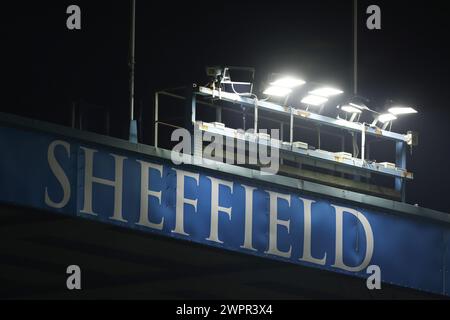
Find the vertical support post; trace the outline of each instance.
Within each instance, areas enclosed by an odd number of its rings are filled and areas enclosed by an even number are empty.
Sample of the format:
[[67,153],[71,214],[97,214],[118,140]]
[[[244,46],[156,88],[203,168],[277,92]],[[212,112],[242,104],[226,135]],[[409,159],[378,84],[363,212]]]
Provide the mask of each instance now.
[[190,128],[190,127],[195,125],[196,119],[196,98],[197,98],[196,94],[195,94],[191,92],[191,124],[186,128]]
[[242,105],[241,103],[241,107],[243,116],[243,130],[246,131],[246,109],[245,105]]
[[255,101],[254,116],[254,131],[256,135],[258,132],[258,106],[256,102]]
[[141,99],[139,102],[139,110],[138,125],[139,123],[138,130],[138,138],[140,137],[142,142],[144,142],[143,139],[144,141],[143,120],[143,103]]
[[[407,144],[404,142],[400,141],[396,143],[396,165],[397,167],[402,169],[406,169]],[[395,178],[395,189],[396,191],[400,192],[402,202],[406,202],[406,182],[404,178],[398,177],[399,178]]]
[[293,109],[291,106],[290,111],[290,142],[292,148],[293,140],[293,130],[294,122]]
[[281,120],[280,122],[280,139],[283,143],[284,139],[284,124]]
[[[191,155],[196,157],[197,152],[203,153],[203,147],[201,143],[199,147],[195,145],[197,141],[196,138],[195,126],[196,120],[197,95],[194,91],[192,86],[188,86],[187,99],[188,104],[185,110],[189,113],[185,117],[185,127],[191,134],[192,139],[191,140]],[[200,150],[196,150],[196,147],[198,148],[200,147]],[[190,102],[190,107],[189,105]]]
[[[280,141],[283,142],[284,140],[284,122],[282,121],[280,121]],[[283,165],[284,163],[283,159],[284,158],[280,157],[280,164]],[[281,145],[280,146],[281,148]]]
[[365,154],[366,136],[366,128],[364,122],[362,125],[361,143],[361,160],[364,161],[365,161]]
[[354,93],[356,96],[358,92],[358,9],[357,0],[354,0],[354,9],[353,7],[354,13],[354,19],[353,23],[354,23],[353,29],[354,51]]
[[321,129],[320,125],[317,126],[318,142],[318,149],[321,149]]
[[135,0],[131,0],[131,19],[130,42],[130,60],[129,64],[130,70],[130,81],[129,85],[130,95],[129,99],[130,107],[130,118],[129,139],[130,142],[137,143],[137,124],[134,118],[134,96],[135,92],[134,88],[135,68],[135,27],[136,5]]
[[154,147],[157,148],[158,148],[158,138],[159,120],[159,94],[157,91],[155,94],[154,119]]
[[[341,131],[344,133],[341,136],[341,151],[344,152],[345,152],[345,131]],[[345,173],[342,172],[341,175],[342,179],[343,178],[345,177]]]

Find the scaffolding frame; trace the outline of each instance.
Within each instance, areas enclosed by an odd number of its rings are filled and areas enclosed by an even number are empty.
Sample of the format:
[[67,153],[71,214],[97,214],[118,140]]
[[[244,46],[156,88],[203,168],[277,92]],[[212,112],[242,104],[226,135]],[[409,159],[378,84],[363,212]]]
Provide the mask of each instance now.
[[[281,163],[285,160],[294,161],[316,167],[353,175],[357,177],[370,177],[373,173],[395,178],[394,189],[385,188],[360,182],[358,178],[351,182],[347,182],[337,177],[328,176],[324,178],[316,173],[312,174],[302,169],[298,176],[302,178],[319,181],[328,182],[333,185],[344,186],[353,190],[366,192],[406,202],[406,181],[413,180],[413,174],[406,170],[407,148],[412,142],[411,134],[400,134],[364,124],[352,122],[342,119],[336,119],[319,114],[252,98],[241,96],[237,94],[200,86],[194,84],[188,97],[172,93],[168,90],[159,91],[155,93],[154,144],[158,148],[158,135],[159,125],[166,125],[177,127],[166,123],[159,120],[159,96],[163,95],[184,100],[188,99],[186,108],[190,109],[188,122],[192,125],[191,130],[195,128],[202,131],[208,131],[213,134],[236,139],[244,139],[246,143],[250,143],[249,139],[237,137],[229,133],[211,128],[201,128],[197,122],[197,104],[204,105],[216,109],[216,121],[221,122],[223,106],[198,99],[200,97],[217,101],[226,101],[240,108],[225,108],[233,112],[242,113],[241,106],[254,109],[253,120],[255,133],[259,127],[259,119],[265,119],[280,123],[280,129],[284,131],[285,125],[289,125],[289,145],[281,144],[279,148]],[[363,150],[360,158],[344,159],[316,150],[305,150],[292,148],[294,137],[294,128],[301,127],[294,123],[297,118],[315,124],[318,129],[318,141],[325,130],[321,130],[322,127],[330,127],[339,128],[346,132],[351,132],[361,134],[361,144]],[[378,141],[395,141],[395,168],[386,167],[381,164],[366,159],[368,153],[365,152],[366,136],[378,137]],[[262,115],[260,111],[285,115],[287,120],[278,120]],[[258,140],[259,144],[271,143],[271,141]],[[294,173],[289,169],[287,173],[291,175]],[[283,141],[283,132],[280,139]]]

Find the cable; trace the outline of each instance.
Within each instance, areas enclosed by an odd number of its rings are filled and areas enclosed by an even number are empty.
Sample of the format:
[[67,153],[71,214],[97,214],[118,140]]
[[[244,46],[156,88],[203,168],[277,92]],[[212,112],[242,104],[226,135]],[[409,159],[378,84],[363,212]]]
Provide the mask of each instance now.
[[248,92],[250,93],[239,93],[235,90],[234,85],[234,83],[230,82],[231,86],[232,89],[234,93],[240,96],[249,96],[257,100],[258,100],[257,96],[255,94]]

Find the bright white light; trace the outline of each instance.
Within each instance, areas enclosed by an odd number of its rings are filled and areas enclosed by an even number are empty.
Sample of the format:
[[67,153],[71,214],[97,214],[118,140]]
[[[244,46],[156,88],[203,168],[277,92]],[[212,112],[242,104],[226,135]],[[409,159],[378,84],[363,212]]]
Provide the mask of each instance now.
[[308,95],[302,99],[301,103],[308,105],[314,106],[318,106],[322,105],[328,101],[328,98],[320,96],[314,95]]
[[284,97],[288,95],[292,92],[292,89],[288,88],[280,87],[276,86],[272,86],[268,88],[264,91],[265,96],[266,95],[280,97]]
[[354,114],[355,113],[362,113],[362,110],[358,108],[351,105],[345,105],[341,107],[341,110],[345,111],[345,112]]
[[290,89],[304,85],[306,83],[304,80],[291,77],[283,77],[285,78],[281,78],[271,83],[270,85],[273,86],[288,88],[290,88]]
[[389,109],[388,112],[394,115],[415,114],[416,113],[418,113],[415,109],[408,107],[393,107]]
[[323,97],[328,97],[326,98],[333,96],[338,95],[343,93],[343,91],[336,89],[328,87],[326,87],[322,88],[316,89],[310,92],[310,94]]
[[390,113],[385,113],[387,114],[383,114],[378,117],[378,121],[382,123],[386,123],[397,119],[398,118],[394,115]]

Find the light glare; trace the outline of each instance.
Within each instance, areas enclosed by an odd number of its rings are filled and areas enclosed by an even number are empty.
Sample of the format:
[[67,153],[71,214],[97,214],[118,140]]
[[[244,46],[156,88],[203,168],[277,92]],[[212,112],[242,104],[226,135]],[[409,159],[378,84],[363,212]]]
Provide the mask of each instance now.
[[343,93],[343,91],[333,88],[329,87],[326,87],[322,88],[316,89],[310,92],[310,94],[323,97],[328,97],[326,98],[333,96],[338,95]]
[[318,106],[322,105],[328,101],[328,98],[322,96],[312,95],[308,95],[302,99],[301,103],[308,105],[314,106]]
[[304,80],[291,77],[283,77],[271,83],[272,86],[282,87],[286,88],[290,88],[290,89],[304,85],[306,83]]
[[390,113],[385,113],[387,114],[383,114],[378,117],[378,121],[382,123],[386,123],[397,119],[398,118],[394,115]]
[[389,109],[388,112],[394,115],[415,114],[416,113],[418,113],[415,109],[408,107],[393,107]]
[[268,88],[264,91],[265,96],[266,95],[280,97],[284,97],[288,95],[292,92],[292,89],[288,88],[280,87],[276,86],[272,86]]

